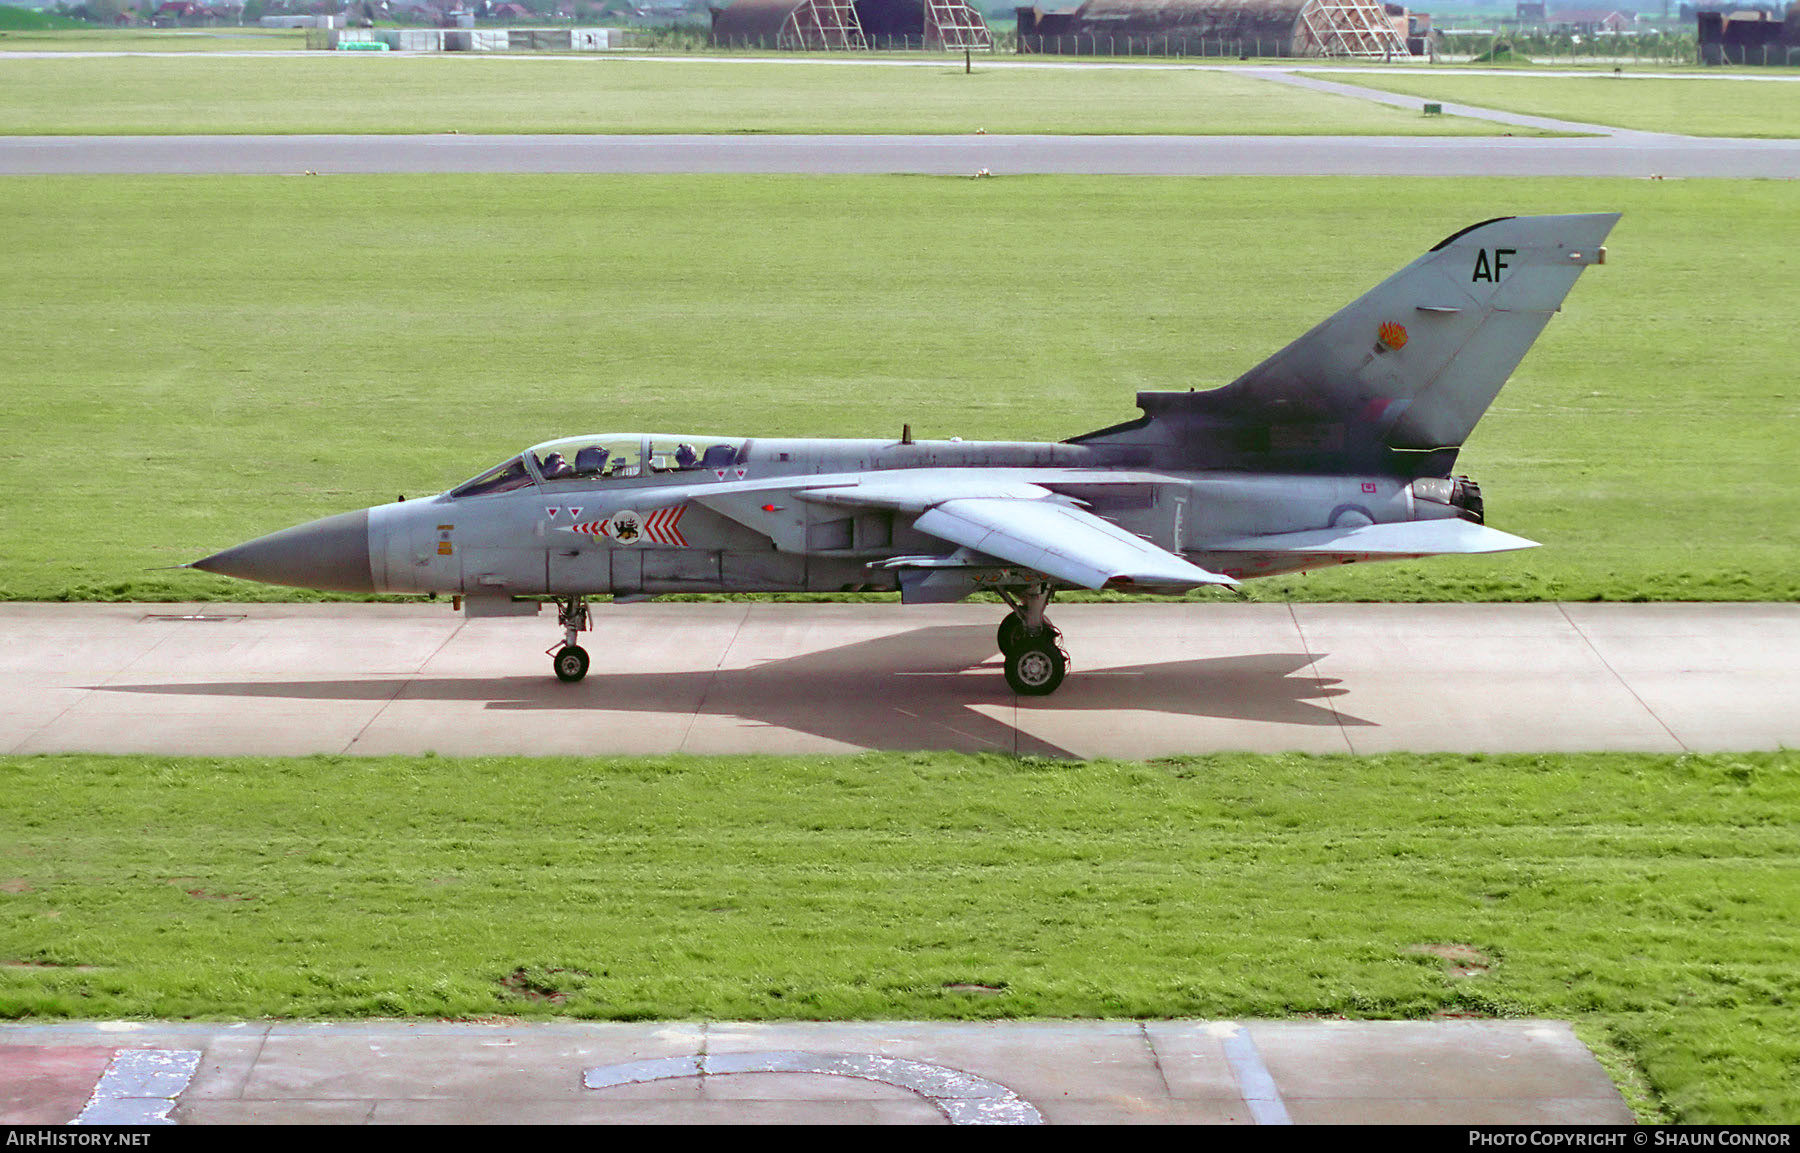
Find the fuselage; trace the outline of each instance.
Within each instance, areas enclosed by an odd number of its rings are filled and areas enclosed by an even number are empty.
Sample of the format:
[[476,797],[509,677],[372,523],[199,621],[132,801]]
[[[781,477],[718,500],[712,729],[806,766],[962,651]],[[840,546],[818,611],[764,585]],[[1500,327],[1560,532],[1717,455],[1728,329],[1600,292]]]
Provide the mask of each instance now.
[[457,594],[486,598],[604,594],[892,590],[901,586],[891,559],[944,554],[944,542],[913,529],[914,516],[888,502],[857,508],[853,496],[827,504],[803,498],[806,491],[849,492],[878,480],[889,486],[952,472],[960,489],[1028,482],[1048,489],[1149,542],[1229,576],[1249,578],[1342,560],[1220,547],[1271,534],[1459,516],[1443,480],[1414,481],[1401,477],[1148,469],[1116,446],[1066,443],[733,438],[605,433],[540,444],[438,496],[383,505],[296,527],[209,557],[196,567],[250,579],[348,591]]

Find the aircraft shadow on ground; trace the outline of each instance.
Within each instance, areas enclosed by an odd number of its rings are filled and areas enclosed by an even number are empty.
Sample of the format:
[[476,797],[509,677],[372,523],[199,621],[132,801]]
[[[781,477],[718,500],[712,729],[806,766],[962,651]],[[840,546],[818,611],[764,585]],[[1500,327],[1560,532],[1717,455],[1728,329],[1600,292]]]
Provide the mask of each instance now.
[[[725,718],[805,733],[863,748],[986,750],[1061,756],[1077,755],[1030,734],[1033,719],[1082,713],[1139,712],[1289,725],[1367,727],[1374,723],[1338,711],[1324,701],[1347,694],[1336,679],[1304,674],[1321,655],[1268,653],[1157,662],[1073,672],[1054,696],[1019,698],[1007,686],[991,628],[941,625],[735,668],[646,673],[611,666],[597,656],[592,672],[581,684],[561,684],[548,673],[532,677],[381,676],[355,680],[261,681],[93,686],[99,691],[295,700],[462,702],[498,710],[596,710]],[[994,709],[1016,708],[1014,724],[989,715]]]

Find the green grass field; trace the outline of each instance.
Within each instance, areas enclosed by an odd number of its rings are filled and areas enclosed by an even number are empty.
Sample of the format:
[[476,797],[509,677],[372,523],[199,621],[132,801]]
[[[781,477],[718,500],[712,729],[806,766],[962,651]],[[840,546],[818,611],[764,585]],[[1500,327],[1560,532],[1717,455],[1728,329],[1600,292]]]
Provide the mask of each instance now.
[[1362,567],[1251,584],[1253,596],[1319,599],[1792,599],[1800,594],[1796,343],[1783,292],[1800,271],[1800,204],[1783,183],[1342,179],[501,177],[8,178],[0,189],[0,298],[6,319],[0,373],[9,390],[0,453],[0,594],[11,599],[190,599],[305,595],[188,572],[151,572],[308,518],[449,487],[529,443],[586,430],[734,431],[752,435],[887,436],[909,421],[920,437],[1058,439],[1133,417],[1135,391],[1221,385],[1451,232],[1482,217],[1519,212],[1624,210],[1607,266],[1590,270],[1472,439],[1460,465],[1483,483],[1492,524],[1546,544],[1526,553]]
[[1707,74],[1686,78],[1650,78],[1612,75],[1610,68],[1587,77],[1516,75],[1462,75],[1436,69],[1421,75],[1329,73],[1333,80],[1434,100],[1636,130],[1704,136],[1787,138],[1800,136],[1800,81]]
[[616,57],[584,59],[474,56],[460,53],[413,57],[319,52],[302,56],[224,57],[200,53],[108,58],[9,59],[0,68],[0,102],[7,134],[384,133],[969,133],[1361,135],[1495,134],[1496,125],[1452,117],[1435,117],[1220,71],[1121,69],[1046,70],[982,67],[965,76],[961,60],[930,66],[855,64],[836,57],[767,64],[716,56],[672,63]]
[[58,39],[68,40],[69,31],[89,27],[70,18],[0,3],[0,51],[12,47],[6,42],[15,33],[28,33],[35,39],[51,40]]
[[265,51],[281,50],[296,51],[305,49],[304,30],[227,26],[187,29],[103,28],[28,11],[9,20],[4,13],[23,11],[0,5],[0,52],[148,52],[171,53]]
[[[1213,757],[1140,764],[889,754],[845,758],[493,759],[313,759],[1,758],[0,1015],[15,1018],[448,1017],[746,1019],[1548,1016],[1575,1019],[1587,1039],[1641,1072],[1646,1118],[1692,1122],[1793,1122],[1800,1114],[1800,969],[1800,755]],[[1457,977],[1444,954],[1477,970]]]

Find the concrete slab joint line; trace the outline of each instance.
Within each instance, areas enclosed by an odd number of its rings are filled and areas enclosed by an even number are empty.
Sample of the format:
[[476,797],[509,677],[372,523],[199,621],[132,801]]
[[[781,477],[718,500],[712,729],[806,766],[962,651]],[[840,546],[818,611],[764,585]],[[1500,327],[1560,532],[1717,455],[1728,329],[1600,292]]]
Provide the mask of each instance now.
[[584,1085],[593,1090],[666,1079],[756,1073],[794,1073],[848,1077],[881,1083],[915,1092],[943,1112],[952,1124],[1035,1125],[1044,1123],[1036,1108],[1003,1085],[958,1070],[915,1060],[865,1053],[820,1053],[786,1050],[666,1058],[595,1067],[584,1072]]
[[181,1092],[185,1090],[198,1067],[202,1052],[195,1050],[128,1049],[118,1051],[97,1085],[93,1096],[73,1124],[94,1125],[132,1125],[175,1124],[169,1115]]

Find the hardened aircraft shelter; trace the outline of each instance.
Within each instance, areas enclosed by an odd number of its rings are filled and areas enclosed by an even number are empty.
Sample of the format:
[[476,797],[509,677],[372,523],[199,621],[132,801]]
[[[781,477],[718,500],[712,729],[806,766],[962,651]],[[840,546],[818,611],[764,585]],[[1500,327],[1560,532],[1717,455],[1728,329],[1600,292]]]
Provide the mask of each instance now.
[[715,46],[783,50],[861,50],[903,48],[992,50],[992,37],[980,12],[961,0],[735,0],[727,8],[712,8],[712,42]]
[[1020,53],[1123,55],[1198,55],[1280,57],[1342,57],[1387,59],[1408,57],[1405,14],[1393,15],[1380,0],[1088,0],[1073,11],[1056,12],[1032,7],[1017,7],[1019,49]]

